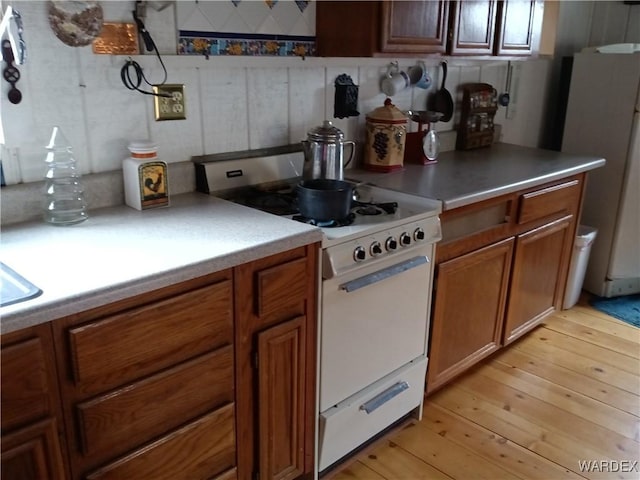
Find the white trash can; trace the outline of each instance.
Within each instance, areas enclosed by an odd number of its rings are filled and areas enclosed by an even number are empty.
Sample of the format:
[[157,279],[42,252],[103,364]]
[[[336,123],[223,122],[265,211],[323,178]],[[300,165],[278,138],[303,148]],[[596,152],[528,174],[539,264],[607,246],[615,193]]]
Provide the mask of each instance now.
[[564,299],[563,309],[568,309],[574,306],[578,301],[582,288],[590,253],[591,247],[596,237],[597,229],[588,226],[580,225],[576,236],[571,258]]

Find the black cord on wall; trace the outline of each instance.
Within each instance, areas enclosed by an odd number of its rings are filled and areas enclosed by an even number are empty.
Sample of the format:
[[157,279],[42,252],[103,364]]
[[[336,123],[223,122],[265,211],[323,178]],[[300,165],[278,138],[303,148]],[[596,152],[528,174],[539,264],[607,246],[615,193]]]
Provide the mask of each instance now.
[[[153,86],[144,75],[142,67],[136,62],[129,58],[121,70],[121,79],[124,85],[127,89],[136,91],[143,94],[169,98],[173,95],[166,93],[155,93],[151,91],[144,90],[140,88],[143,81],[149,86]],[[167,79],[167,71],[157,48],[150,34],[142,21],[139,17],[135,9],[132,14],[145,45],[146,51],[154,51],[163,69],[164,77],[162,81],[159,85],[164,85]]]

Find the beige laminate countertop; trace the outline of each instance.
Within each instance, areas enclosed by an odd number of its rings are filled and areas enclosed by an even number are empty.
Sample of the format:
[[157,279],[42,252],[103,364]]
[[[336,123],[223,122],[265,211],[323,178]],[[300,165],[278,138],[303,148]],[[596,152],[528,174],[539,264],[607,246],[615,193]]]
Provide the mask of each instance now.
[[[227,268],[293,248],[322,240],[321,229],[243,207],[205,194],[191,193],[171,197],[171,207],[141,212],[124,206],[93,210],[88,221],[69,227],[56,227],[40,222],[25,223],[3,227],[0,239],[0,260],[42,290],[41,296],[24,302],[0,308],[0,329],[3,333],[38,324]],[[347,172],[346,177],[373,183],[379,186],[442,201],[443,211],[528,188],[603,166],[604,158],[569,154],[504,144],[496,144],[488,148],[469,151],[454,151],[441,154],[438,163],[431,165],[406,164],[404,170],[384,174],[352,169]]]
[[403,170],[389,173],[374,173],[363,170],[349,170],[345,176],[358,180],[370,182],[378,186],[435,199],[442,201],[443,211],[449,210],[498,196],[533,187],[579,173],[605,166],[605,159],[597,156],[575,155],[554,151],[497,143],[488,148],[465,151],[453,151],[442,153],[435,164],[429,165],[405,164]]
[[43,291],[41,295],[33,299],[0,308],[0,330],[4,333],[31,326],[228,268],[263,257],[322,240],[321,229],[275,216],[199,193],[190,193],[172,197],[170,207],[143,211],[138,211],[126,206],[112,207],[90,211],[90,218],[83,223],[66,227],[51,226],[41,221],[3,226],[0,239],[0,260]]

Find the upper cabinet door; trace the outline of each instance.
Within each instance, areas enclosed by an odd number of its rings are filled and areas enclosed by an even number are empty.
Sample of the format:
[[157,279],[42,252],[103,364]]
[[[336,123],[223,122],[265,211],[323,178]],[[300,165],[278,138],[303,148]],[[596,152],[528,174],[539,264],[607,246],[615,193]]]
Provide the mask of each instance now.
[[381,52],[390,53],[445,53],[446,49],[448,18],[449,14],[449,2],[445,1],[387,1],[382,3]]
[[494,44],[498,3],[496,0],[466,0],[454,3],[452,9],[450,55],[492,55],[494,50]]
[[377,0],[371,1],[323,0],[316,2],[316,39],[318,55],[327,57],[338,56],[358,57],[402,55],[413,56],[432,55],[478,56],[507,55],[529,55],[537,53],[540,40],[543,12],[542,0],[462,0],[458,1],[436,0]]
[[542,0],[506,0],[501,3],[501,9],[498,16],[498,29],[495,55],[530,55],[538,50],[539,46],[543,12]]

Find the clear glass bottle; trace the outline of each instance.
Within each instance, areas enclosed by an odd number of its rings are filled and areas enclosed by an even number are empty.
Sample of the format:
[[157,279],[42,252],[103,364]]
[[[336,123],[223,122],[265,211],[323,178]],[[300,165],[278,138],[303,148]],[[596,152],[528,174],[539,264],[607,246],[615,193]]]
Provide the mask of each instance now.
[[47,164],[47,171],[45,177],[44,206],[44,220],[55,225],[70,225],[78,223],[88,219],[87,204],[84,197],[84,187],[77,169],[71,146],[59,127],[54,125],[49,143],[46,148],[47,152],[45,160]]

